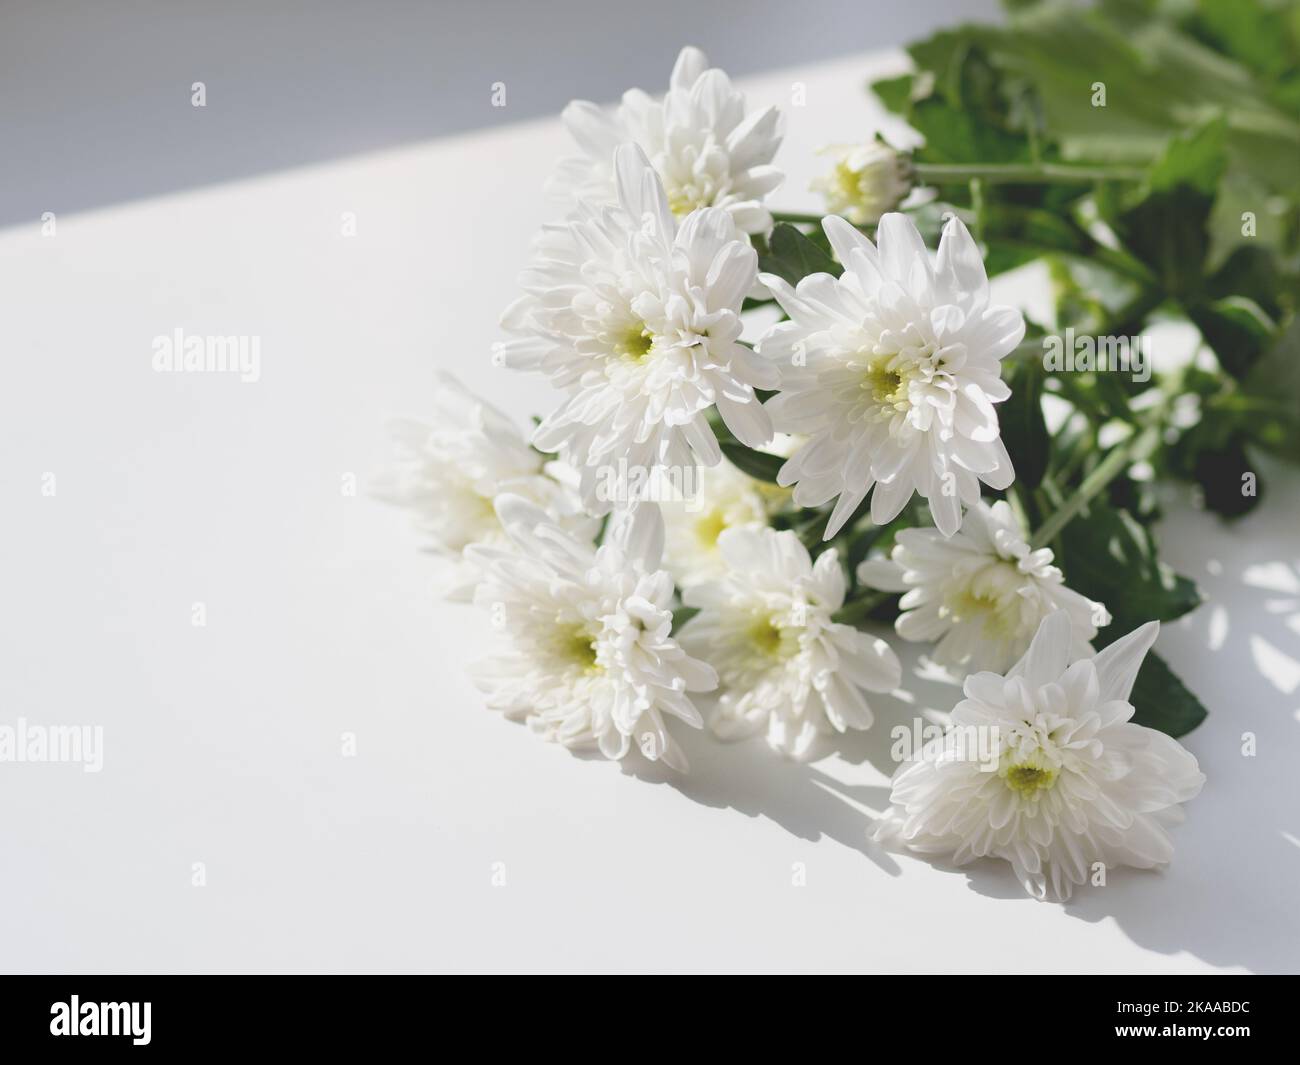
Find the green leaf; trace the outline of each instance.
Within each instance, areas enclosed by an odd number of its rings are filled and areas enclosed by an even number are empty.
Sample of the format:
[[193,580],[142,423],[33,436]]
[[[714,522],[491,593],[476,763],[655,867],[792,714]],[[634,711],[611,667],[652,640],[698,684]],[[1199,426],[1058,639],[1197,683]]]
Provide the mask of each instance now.
[[[1200,603],[1200,593],[1192,581],[1176,575],[1156,558],[1153,537],[1127,513],[1097,500],[1062,531],[1059,561],[1069,586],[1080,593],[1105,604],[1113,617],[1111,623],[1100,630],[1093,644],[1100,649],[1148,621],[1168,621],[1181,616]],[[1196,727],[1206,716],[1205,708],[1156,654],[1147,654],[1130,699],[1135,708],[1134,721],[1177,737]]]
[[1220,118],[1172,138],[1148,171],[1147,179],[1135,193],[1107,196],[1105,207],[1122,242],[1132,254],[1145,263],[1170,295],[1185,301],[1199,301],[1204,285],[1203,273],[1210,247],[1209,220],[1225,165],[1224,145],[1225,125]]
[[1283,302],[1294,302],[1294,293],[1285,292],[1284,280],[1279,270],[1277,258],[1270,249],[1256,245],[1239,245],[1207,280],[1207,295],[1213,298],[1241,296],[1252,300],[1274,321],[1283,319]]
[[1041,482],[1049,461],[1051,442],[1044,419],[1041,400],[1043,390],[1044,374],[1041,361],[1035,358],[1018,361],[1009,371],[1007,383],[1011,389],[1011,397],[997,407],[1002,438],[1014,463],[1018,483],[1029,489],[1037,487]]
[[734,440],[722,439],[719,445],[725,457],[742,472],[758,480],[773,484],[777,484],[777,473],[785,462],[785,458],[749,448]]
[[1225,147],[1226,122],[1220,116],[1195,130],[1174,137],[1150,169],[1147,183],[1150,190],[1156,192],[1171,190],[1179,186],[1187,186],[1210,198],[1215,195],[1226,164]]
[[1295,40],[1289,32],[1282,9],[1247,0],[1198,0],[1196,22],[1203,35],[1209,38],[1225,52],[1259,74],[1269,78],[1277,78],[1296,65]]
[[914,74],[905,74],[896,77],[878,80],[872,83],[870,87],[888,110],[898,114],[906,115],[910,109],[911,97],[915,78]]
[[675,635],[679,634],[681,627],[699,612],[699,608],[695,607],[691,607],[683,605],[672,612],[672,620],[671,633]]
[[1052,257],[1047,261],[1057,310],[1055,328],[1062,329],[1068,326],[1091,331],[1099,323],[1115,321],[1138,292],[1133,280],[1119,276],[1088,258]]
[[1112,615],[1112,623],[1101,630],[1095,642],[1100,648],[1148,621],[1170,621],[1195,608],[1202,600],[1195,582],[1178,575],[1158,560],[1152,535],[1125,510],[1114,508],[1099,498],[1062,530],[1058,560],[1069,586],[1081,594],[1104,604]]
[[1214,351],[1222,368],[1236,378],[1241,379],[1276,338],[1276,328],[1270,318],[1254,301],[1242,296],[1233,296],[1198,305],[1190,309],[1189,316],[1201,332],[1203,338]]
[[981,122],[977,116],[937,96],[913,103],[908,122],[925,138],[925,146],[915,153],[918,161],[936,163],[958,163],[974,161],[989,163],[1026,162],[1030,157],[1027,141],[1022,137]]
[[[1288,157],[1293,172],[1298,125],[1268,101],[1268,93],[1246,67],[1188,36],[1167,20],[1142,15],[1134,8],[1124,15],[1055,4],[1043,5],[1014,20],[1000,44],[1004,64],[1022,70],[1038,89],[1048,124],[1066,159],[1149,161],[1159,155],[1173,134],[1218,112],[1226,114],[1231,131],[1231,154],[1250,159],[1274,179],[1289,180],[1280,167]],[[1097,105],[1092,86],[1105,85],[1105,106]]]
[[803,278],[815,273],[828,273],[838,277],[843,269],[828,252],[790,223],[781,223],[774,227],[766,254],[759,254],[759,266],[762,271],[775,274],[795,286]]
[[1149,270],[1129,254],[1102,245],[1062,210],[1010,203],[991,202],[982,212],[980,236],[990,246],[988,274],[993,277],[999,266],[1016,266],[1021,262],[1056,254],[1104,268],[1122,278],[1147,284],[1152,280]]
[[[1239,163],[1229,166],[1220,183],[1207,225],[1211,244],[1206,270],[1219,272],[1236,252],[1247,251],[1257,257],[1270,258],[1274,255],[1285,256],[1300,225],[1300,209],[1295,196],[1279,196],[1270,192],[1266,184],[1256,174],[1246,171]],[[1249,291],[1231,289],[1222,294],[1255,294]],[[1251,226],[1246,225],[1247,218],[1251,218]]]
[[991,241],[1005,241],[1027,246],[1043,252],[1054,251],[1070,254],[1084,253],[1094,245],[1091,238],[1068,218],[1057,212],[1011,204],[993,204],[987,205],[982,219],[983,227],[982,234]]
[[1140,669],[1129,700],[1135,708],[1133,722],[1165,733],[1175,738],[1183,736],[1203,722],[1207,715],[1206,709],[1169,668],[1162,658],[1154,653],[1148,653]]
[[1139,203],[1122,214],[1116,225],[1125,247],[1150,268],[1168,294],[1185,302],[1197,302],[1201,297],[1204,283],[1203,269],[1209,245],[1206,223],[1212,202],[1210,198],[1185,184],[1169,190],[1153,192]]

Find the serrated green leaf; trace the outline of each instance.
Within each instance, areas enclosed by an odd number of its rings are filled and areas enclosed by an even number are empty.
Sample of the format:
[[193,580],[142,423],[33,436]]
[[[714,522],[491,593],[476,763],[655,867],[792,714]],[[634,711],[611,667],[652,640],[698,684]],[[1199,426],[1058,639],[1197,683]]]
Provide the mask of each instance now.
[[1058,560],[1070,588],[1105,605],[1112,615],[1112,623],[1101,629],[1095,643],[1100,647],[1150,621],[1170,621],[1187,613],[1202,602],[1195,582],[1176,574],[1158,559],[1152,537],[1126,510],[1113,508],[1099,498],[1065,527],[1059,539],[1061,549]]
[[1149,652],[1140,669],[1129,700],[1135,709],[1133,722],[1165,733],[1175,738],[1181,737],[1201,724],[1207,716],[1207,710],[1171,670],[1161,657]]
[[[1061,551],[1058,561],[1071,588],[1106,605],[1112,616],[1111,624],[1101,629],[1093,642],[1098,650],[1149,621],[1170,621],[1193,609],[1201,600],[1197,586],[1158,561],[1152,535],[1126,512],[1096,500],[1067,526],[1060,537]],[[1179,737],[1197,726],[1206,716],[1205,708],[1157,655],[1147,654],[1130,699],[1135,708],[1135,722]]]
[[905,115],[909,112],[915,76],[911,73],[875,81],[869,86],[887,109],[897,114]]
[[829,273],[838,278],[843,269],[828,252],[794,226],[787,223],[777,224],[772,233],[767,252],[759,256],[760,270],[777,275],[793,286],[805,277],[815,273]]
[[1023,162],[1029,159],[1028,143],[1024,138],[983,122],[975,115],[944,99],[936,96],[914,103],[908,121],[925,139],[925,145],[914,154],[918,161],[937,163],[957,163],[974,161],[1002,163]]
[[1149,190],[1155,192],[1171,190],[1179,186],[1187,186],[1209,197],[1214,197],[1226,165],[1225,144],[1226,124],[1221,116],[1199,128],[1177,135],[1170,140],[1163,153],[1150,168],[1147,183]]
[[776,484],[778,472],[786,460],[781,457],[749,448],[734,440],[720,440],[720,447],[725,457],[737,468],[751,477],[769,483]]

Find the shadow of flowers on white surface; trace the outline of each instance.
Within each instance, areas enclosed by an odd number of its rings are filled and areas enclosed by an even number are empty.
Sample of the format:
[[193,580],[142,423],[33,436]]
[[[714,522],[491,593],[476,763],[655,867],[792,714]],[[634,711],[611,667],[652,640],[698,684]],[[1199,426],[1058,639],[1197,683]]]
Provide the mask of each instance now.
[[[1232,525],[1175,501],[1161,531],[1170,564],[1201,582],[1206,605],[1161,632],[1160,649],[1174,670],[1199,692],[1211,713],[1205,723],[1183,740],[1209,779],[1202,794],[1188,805],[1186,822],[1174,828],[1175,856],[1163,873],[1124,868],[1109,870],[1107,885],[1082,887],[1062,909],[1070,917],[1090,923],[1112,922],[1140,947],[1167,955],[1188,953],[1210,964],[1259,972],[1293,971],[1300,962],[1300,923],[1294,909],[1293,888],[1300,876],[1300,784],[1293,767],[1300,762],[1300,666],[1296,660],[1296,635],[1300,630],[1300,563],[1292,531],[1300,521],[1300,478],[1281,470],[1274,472],[1275,499],[1252,516]],[[876,721],[872,729],[835,738],[832,752],[811,764],[789,761],[757,739],[727,745],[699,732],[680,730],[692,771],[684,776],[639,760],[629,760],[623,771],[647,781],[667,784],[694,802],[771,820],[798,838],[815,841],[824,836],[860,853],[893,878],[903,862],[925,862],[937,871],[961,875],[970,890],[994,900],[1018,900],[1025,906],[1054,905],[1029,899],[1005,862],[989,860],[958,867],[949,861],[887,851],[867,838],[875,817],[889,805],[889,780],[895,768],[890,730],[918,719],[938,720],[962,695],[919,665],[916,649],[893,640],[903,660],[909,693],[871,696]]]

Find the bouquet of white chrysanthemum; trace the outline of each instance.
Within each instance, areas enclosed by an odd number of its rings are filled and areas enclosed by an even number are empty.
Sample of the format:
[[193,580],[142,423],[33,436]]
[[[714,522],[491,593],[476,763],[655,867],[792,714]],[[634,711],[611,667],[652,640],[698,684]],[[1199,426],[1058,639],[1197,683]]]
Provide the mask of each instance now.
[[[1066,163],[955,165],[898,153],[880,141],[833,148],[832,172],[816,183],[834,213],[824,217],[771,210],[783,117],[774,109],[753,112],[725,74],[685,48],[660,99],[632,89],[614,112],[576,101],[562,115],[581,153],[561,164],[554,186],[568,206],[539,236],[517,300],[504,312],[496,365],[543,375],[564,397],[526,439],[504,415],[445,375],[439,379],[438,421],[396,425],[402,459],[381,494],[414,510],[436,553],[449,561],[453,593],[491,613],[504,647],[473,670],[489,704],[561,745],[688,768],[673,729],[705,727],[724,740],[761,733],[785,757],[810,758],[848,730],[872,727],[870,696],[907,684],[885,633],[929,645],[929,660],[965,687],[946,730],[900,764],[875,839],[956,858],[1003,857],[1035,897],[1062,898],[1109,866],[1162,866],[1173,852],[1166,829],[1205,779],[1177,740],[1205,711],[1150,650],[1159,625],[1196,605],[1196,588],[1157,562],[1143,487],[1179,429],[1167,382],[1143,388],[1052,373],[1042,329],[991,297],[988,273],[1025,261],[1038,236],[1007,218],[1039,186],[1062,190],[1055,203],[1101,203],[1134,173]],[[1136,251],[1081,229],[1076,253],[1151,287]],[[761,307],[770,326],[757,332],[745,315]],[[1139,289],[1143,315],[1161,301]]]

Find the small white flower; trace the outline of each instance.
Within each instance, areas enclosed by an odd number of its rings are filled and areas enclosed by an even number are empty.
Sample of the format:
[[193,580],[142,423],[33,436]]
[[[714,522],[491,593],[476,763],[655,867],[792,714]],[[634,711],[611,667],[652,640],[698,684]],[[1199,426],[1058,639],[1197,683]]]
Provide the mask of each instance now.
[[[1105,867],[1159,868],[1169,863],[1174,848],[1166,826],[1182,821],[1181,804],[1198,795],[1205,779],[1192,755],[1170,736],[1130,722],[1134,709],[1128,700],[1140,665],[1158,633],[1158,623],[1148,623],[1091,657],[1069,663],[1073,637],[1066,613],[1057,610],[1046,616],[1024,658],[1005,677],[989,672],[973,674],[965,682],[965,699],[952,711],[953,724],[944,737],[926,745],[918,759],[900,766],[892,782],[891,806],[873,833],[875,838],[924,853],[950,855],[958,866],[986,856],[1008,860],[1027,892],[1037,899],[1064,900]],[[996,738],[997,764],[970,757],[972,728]]]
[[619,512],[600,548],[569,536],[540,509],[519,497],[501,496],[496,511],[512,543],[506,548],[473,546],[467,552],[486,574],[474,598],[508,639],[509,651],[473,666],[473,675],[491,708],[524,720],[545,739],[572,748],[596,748],[608,759],[623,759],[635,744],[644,756],[684,771],[686,758],[666,727],[663,715],[672,715],[697,728],[703,722],[687,693],[713,690],[718,680],[713,668],[688,656],[671,636],[673,581],[660,566],[664,533],[658,510],[653,504],[640,504]]
[[1077,658],[1093,653],[1088,642],[1096,636],[1098,626],[1111,621],[1105,608],[1065,586],[1061,571],[1051,564],[1054,556],[1048,548],[1031,551],[1010,505],[1000,500],[990,506],[981,501],[966,511],[961,530],[948,539],[936,529],[907,529],[898,533],[891,559],[866,560],[858,567],[858,580],[888,592],[904,592],[895,630],[908,641],[937,642],[932,658],[944,666],[1003,672],[1023,655],[1043,618],[1053,610],[1065,611],[1072,631],[1071,655]]
[[878,140],[862,144],[844,144],[827,146],[821,152],[835,157],[831,174],[814,178],[811,189],[822,194],[827,204],[828,213],[841,216],[857,225],[875,225],[883,214],[895,210],[911,190],[910,166],[906,157]]
[[637,146],[624,144],[616,153],[619,203],[598,209],[584,204],[572,221],[544,230],[535,264],[521,279],[526,292],[503,316],[502,326],[521,337],[497,346],[500,359],[510,367],[544,372],[569,398],[537,428],[533,442],[544,451],[561,453],[580,471],[583,502],[597,513],[624,499],[615,493],[615,471],[652,471],[717,465],[722,455],[706,414],[714,405],[731,432],[747,446],[760,447],[772,437],[771,421],[753,391],[775,387],[776,371],[741,342],[740,306],[756,277],[756,252],[737,233],[727,212],[711,208],[694,212],[678,227],[654,172]]
[[659,102],[636,88],[624,94],[622,105],[612,114],[587,101],[574,101],[565,108],[562,118],[584,155],[561,162],[553,185],[556,191],[579,200],[608,201],[615,198],[615,183],[610,164],[616,146],[630,140],[641,147],[660,176],[673,214],[682,218],[699,207],[717,207],[727,211],[740,231],[750,234],[767,233],[772,227],[772,217],[762,202],[782,182],[783,174],[770,164],[781,141],[780,116],[775,106],[746,116],[745,96],[734,89],[724,71],[709,68],[707,58],[698,48],[688,47],[681,52],[672,71],[669,93]]
[[794,532],[741,526],[722,533],[718,542],[729,571],[723,579],[685,589],[683,603],[700,610],[682,629],[682,644],[692,653],[712,661],[724,687],[709,725],[716,734],[727,739],[744,737],[766,729],[769,744],[795,758],[813,757],[818,736],[870,727],[874,716],[861,691],[890,691],[898,686],[902,672],[896,656],[884,641],[831,619],[843,603],[846,583],[835,549],[827,549],[814,563]]
[[432,420],[394,419],[389,423],[395,450],[394,465],[374,479],[370,492],[377,498],[410,509],[417,526],[427,538],[429,551],[447,562],[443,593],[452,600],[469,601],[479,580],[478,568],[464,557],[464,549],[472,543],[501,543],[505,537],[492,503],[498,495],[507,492],[527,498],[576,535],[591,539],[599,524],[582,513],[575,486],[564,484],[564,470],[529,446],[509,418],[445,372],[438,373]]
[[746,525],[766,526],[771,515],[782,508],[790,498],[790,490],[748,476],[725,459],[716,466],[698,469],[695,490],[683,499],[662,503],[666,530],[666,563],[679,587],[719,578],[727,571],[718,539],[725,530]]
[[820,273],[804,278],[795,289],[771,274],[762,278],[792,320],[773,326],[758,349],[781,370],[780,394],[766,404],[778,429],[811,437],[780,471],[780,484],[797,484],[794,499],[801,506],[819,506],[839,496],[825,535],[830,538],[843,526],[872,488],[871,517],[880,526],[895,518],[916,491],[927,498],[936,526],[947,536],[959,529],[961,504],[979,502],[980,481],[1001,490],[1015,477],[992,404],[1006,399],[1010,391],[1000,377],[1000,362],[1022,339],[1025,327],[1021,313],[1010,307],[988,305],[988,282],[979,250],[960,220],[953,218],[945,227],[934,264],[910,218],[887,213],[878,226],[879,248],[841,218],[825,218],[823,227],[845,271],[839,279]]

